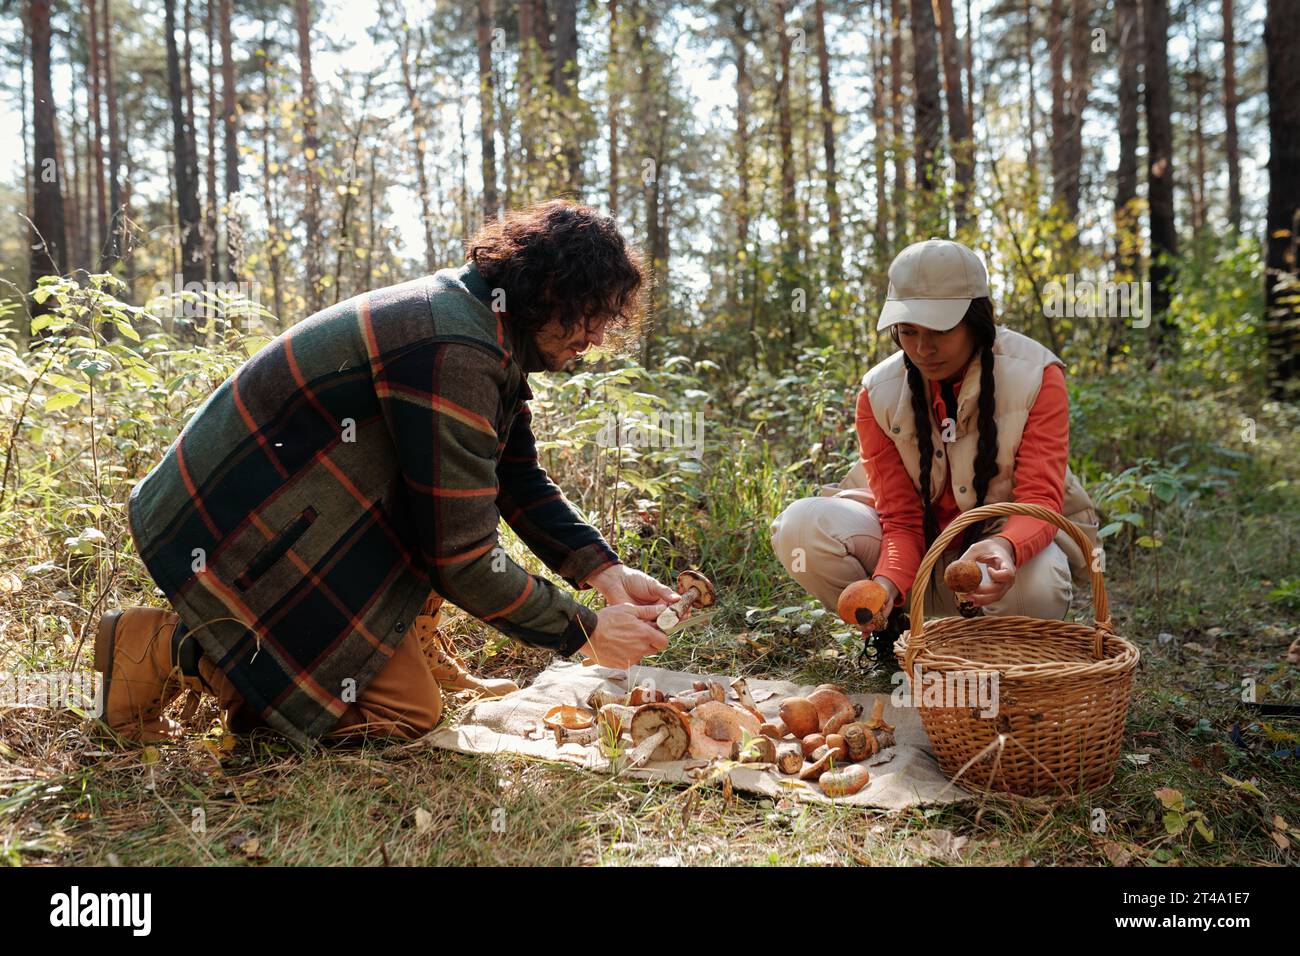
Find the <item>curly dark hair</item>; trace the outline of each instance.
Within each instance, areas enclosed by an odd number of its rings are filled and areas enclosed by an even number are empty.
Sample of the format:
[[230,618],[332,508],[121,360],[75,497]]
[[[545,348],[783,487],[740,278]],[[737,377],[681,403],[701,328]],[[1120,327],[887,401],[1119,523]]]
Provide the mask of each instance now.
[[641,322],[643,305],[641,293],[646,274],[641,255],[627,244],[613,219],[581,204],[565,200],[553,200],[508,212],[503,219],[489,221],[467,242],[467,258],[475,263],[482,278],[493,287],[505,290],[505,309],[515,330],[534,333],[551,319],[558,319],[566,335],[580,324],[605,323],[605,328],[632,330]]
[[[989,297],[973,298],[962,320],[970,329],[976,349],[982,358],[977,430],[978,438],[974,470],[974,487],[977,507],[983,505],[989,485],[997,473],[998,434],[995,416],[995,396],[992,347],[996,333],[994,309]],[[925,546],[927,550],[939,534],[937,519],[933,511],[930,482],[932,460],[934,452],[930,421],[930,393],[919,370],[903,352],[903,360],[905,365],[920,456],[919,484],[923,508],[923,522]],[[985,521],[971,526],[964,532],[961,543],[962,553],[984,534]],[[897,324],[890,329],[891,338],[899,346],[898,329]],[[957,410],[951,409],[948,414],[955,416]]]

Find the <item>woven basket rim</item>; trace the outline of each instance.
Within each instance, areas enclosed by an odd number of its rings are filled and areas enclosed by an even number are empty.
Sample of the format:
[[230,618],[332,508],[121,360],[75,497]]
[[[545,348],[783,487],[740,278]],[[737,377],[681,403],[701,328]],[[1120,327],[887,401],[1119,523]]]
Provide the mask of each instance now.
[[[979,633],[1014,622],[1023,629],[1050,631],[1055,639],[1077,640],[1083,653],[1091,654],[1098,628],[1080,623],[1012,616],[979,618],[943,618],[925,622],[921,648],[913,661],[914,666],[944,672],[971,671],[1001,674],[1001,678],[1028,679],[1097,678],[1133,670],[1141,657],[1137,647],[1127,639],[1108,630],[1103,633],[1103,659],[1084,661],[1054,661],[1018,664],[997,664],[950,652],[951,644],[971,639],[1004,640],[1010,643],[1032,641],[1032,637],[1019,633],[1004,636]],[[895,644],[895,653],[900,659],[906,657],[910,644],[911,631],[906,631]]]

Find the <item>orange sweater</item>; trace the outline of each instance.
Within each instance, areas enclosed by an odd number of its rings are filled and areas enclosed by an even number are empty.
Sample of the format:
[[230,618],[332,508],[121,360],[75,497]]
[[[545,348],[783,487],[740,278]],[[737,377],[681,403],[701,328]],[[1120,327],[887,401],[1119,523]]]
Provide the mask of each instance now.
[[[907,473],[896,445],[881,429],[873,414],[866,389],[862,389],[857,400],[856,422],[861,454],[883,530],[881,552],[873,574],[888,578],[906,596],[925,553],[922,502]],[[1030,411],[1016,455],[1012,500],[1040,505],[1059,512],[1062,506],[1069,441],[1068,397],[1062,368],[1052,364],[1044,370],[1040,391]],[[1053,539],[1056,527],[1034,518],[1013,515],[999,535],[1012,543],[1017,567],[1022,567]],[[932,505],[941,531],[960,513],[952,492],[951,470],[941,496]],[[935,420],[940,423],[948,416],[938,382],[930,384]],[[965,368],[953,386],[954,395],[959,394]]]

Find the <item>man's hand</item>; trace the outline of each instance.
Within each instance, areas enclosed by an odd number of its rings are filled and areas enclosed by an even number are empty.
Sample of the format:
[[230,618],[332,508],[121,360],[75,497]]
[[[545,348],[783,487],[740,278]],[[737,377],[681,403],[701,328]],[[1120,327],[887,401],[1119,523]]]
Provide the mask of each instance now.
[[988,566],[988,581],[967,596],[969,602],[977,606],[984,606],[1001,600],[1014,582],[1016,577],[1016,567],[1013,547],[1007,539],[997,536],[976,541],[962,556],[960,560],[973,560]]
[[669,638],[652,623],[666,608],[665,604],[637,605],[622,603],[608,606],[597,613],[598,625],[588,642],[579,651],[602,666],[618,669],[623,669],[638,662],[644,657],[666,649]]
[[629,604],[642,606],[674,603],[679,599],[679,595],[647,574],[619,563],[606,568],[587,579],[586,583],[590,585],[604,597],[607,605]]

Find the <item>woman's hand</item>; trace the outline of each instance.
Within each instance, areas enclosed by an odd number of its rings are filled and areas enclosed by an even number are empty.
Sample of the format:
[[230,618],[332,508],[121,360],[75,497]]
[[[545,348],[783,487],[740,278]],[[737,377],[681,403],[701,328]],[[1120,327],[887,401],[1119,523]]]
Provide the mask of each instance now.
[[598,623],[587,644],[580,648],[580,652],[601,666],[624,670],[644,657],[666,649],[669,638],[652,623],[666,608],[665,604],[639,605],[623,603],[608,606],[597,613]]
[[889,597],[888,603],[883,609],[883,614],[887,619],[894,607],[901,602],[901,594],[895,584],[889,578],[879,575],[873,577],[873,581],[881,585],[886,591]]
[[988,567],[988,579],[966,597],[974,606],[984,606],[1001,600],[1014,583],[1016,576],[1016,567],[1013,547],[1007,539],[996,536],[975,542],[959,559],[976,561]]
[[590,585],[604,597],[607,605],[629,604],[642,606],[675,603],[680,596],[648,574],[619,563],[606,568],[587,579],[586,583]]

